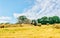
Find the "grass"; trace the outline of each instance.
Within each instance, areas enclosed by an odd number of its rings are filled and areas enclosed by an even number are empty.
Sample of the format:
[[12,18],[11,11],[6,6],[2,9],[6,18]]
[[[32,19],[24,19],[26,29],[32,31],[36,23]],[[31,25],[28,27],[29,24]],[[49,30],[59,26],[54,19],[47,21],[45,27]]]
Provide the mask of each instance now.
[[47,25],[42,26],[44,25],[40,26],[42,27],[34,26],[30,26],[18,27],[14,27],[4,28],[0,28],[0,38],[60,38],[60,29],[53,28],[52,25],[47,26]]

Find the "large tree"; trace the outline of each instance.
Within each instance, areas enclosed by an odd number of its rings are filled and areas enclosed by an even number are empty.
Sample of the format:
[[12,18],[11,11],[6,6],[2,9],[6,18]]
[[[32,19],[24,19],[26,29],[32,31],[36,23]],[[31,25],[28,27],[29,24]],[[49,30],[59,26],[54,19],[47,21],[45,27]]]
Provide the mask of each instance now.
[[18,19],[18,23],[30,23],[30,19],[29,19],[25,16],[19,16]]
[[48,20],[49,25],[50,24],[54,24],[53,17],[49,17]]
[[43,16],[45,17],[40,18],[37,20],[39,24],[40,23],[45,24],[50,23],[48,24],[60,23],[60,18],[57,16],[49,17]]
[[37,22],[43,24],[47,24],[48,20],[49,19],[45,16],[41,18],[40,18],[36,21],[39,21]]
[[57,16],[53,16],[53,19],[54,23],[59,23],[60,22],[60,18]]
[[18,23],[24,23],[24,21],[28,18],[25,16],[19,16],[18,19]]

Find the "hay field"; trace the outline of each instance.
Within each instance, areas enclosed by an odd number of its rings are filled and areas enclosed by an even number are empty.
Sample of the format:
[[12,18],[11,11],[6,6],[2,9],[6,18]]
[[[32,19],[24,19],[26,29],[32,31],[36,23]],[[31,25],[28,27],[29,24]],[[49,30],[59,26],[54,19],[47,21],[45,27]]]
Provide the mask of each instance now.
[[42,25],[41,27],[37,26],[29,26],[25,25],[24,27],[14,27],[4,28],[0,28],[0,38],[60,38],[60,29],[53,28],[52,25],[48,25],[50,26],[44,25],[45,26]]

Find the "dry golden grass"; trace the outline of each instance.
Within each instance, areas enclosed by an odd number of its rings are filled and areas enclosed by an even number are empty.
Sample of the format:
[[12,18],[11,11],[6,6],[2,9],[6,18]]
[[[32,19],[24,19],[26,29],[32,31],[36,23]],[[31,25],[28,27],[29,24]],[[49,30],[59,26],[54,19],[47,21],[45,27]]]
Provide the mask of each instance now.
[[28,24],[22,24],[25,26],[21,27],[14,27],[4,28],[0,28],[0,38],[60,38],[60,29],[53,28],[52,25],[46,26],[48,25],[44,25],[43,27],[43,25],[40,27],[36,26],[32,26],[31,24],[31,26]]

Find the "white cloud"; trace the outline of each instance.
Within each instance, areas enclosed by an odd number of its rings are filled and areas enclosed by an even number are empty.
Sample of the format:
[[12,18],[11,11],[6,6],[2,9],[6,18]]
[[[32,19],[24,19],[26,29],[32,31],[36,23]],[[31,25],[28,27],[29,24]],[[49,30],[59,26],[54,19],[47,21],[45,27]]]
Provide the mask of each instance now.
[[28,9],[22,13],[19,14],[15,13],[14,14],[15,17],[17,17],[21,15],[24,15],[31,19],[35,19],[45,16],[54,16],[55,15],[60,16],[60,0],[35,0],[35,4],[33,5],[31,9]]
[[18,16],[25,15],[25,13],[20,14],[16,13],[13,14],[16,19]]
[[9,22],[11,21],[11,17],[5,16],[0,16],[0,23],[4,23]]
[[6,16],[2,16],[1,15],[0,20],[2,19],[2,20],[6,19],[4,20],[8,19],[6,20],[11,20],[11,17]]
[[0,23],[6,23],[10,21],[6,21],[0,20]]

